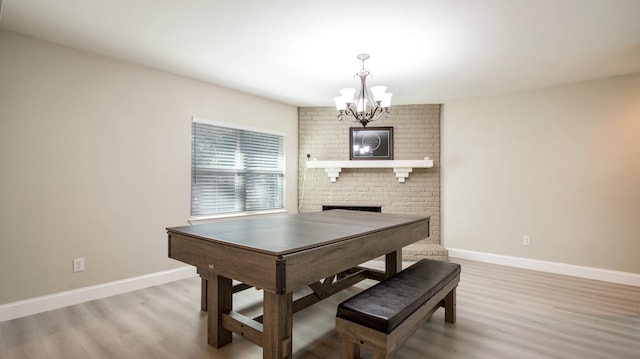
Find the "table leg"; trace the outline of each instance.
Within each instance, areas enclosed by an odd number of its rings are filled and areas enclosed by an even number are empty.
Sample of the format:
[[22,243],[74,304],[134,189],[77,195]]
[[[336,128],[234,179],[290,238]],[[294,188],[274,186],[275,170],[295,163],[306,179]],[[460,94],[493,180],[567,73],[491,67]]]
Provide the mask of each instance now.
[[201,311],[207,311],[207,294],[208,290],[207,287],[208,285],[207,280],[205,277],[201,276]]
[[207,317],[208,325],[208,344],[213,346],[219,348],[232,341],[232,332],[224,328],[222,322],[222,313],[228,314],[232,309],[232,279],[213,274],[207,279],[207,305],[208,313]]
[[270,359],[292,358],[292,305],[293,297],[292,293],[287,293],[280,295],[264,290],[263,312],[263,358]]
[[402,249],[389,253],[385,255],[385,270],[387,277],[395,274],[402,270]]

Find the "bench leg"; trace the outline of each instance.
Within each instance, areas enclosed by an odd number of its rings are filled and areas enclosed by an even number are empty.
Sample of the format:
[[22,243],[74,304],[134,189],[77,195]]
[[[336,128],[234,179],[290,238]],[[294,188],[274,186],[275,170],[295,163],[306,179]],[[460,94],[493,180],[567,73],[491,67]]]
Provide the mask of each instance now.
[[445,309],[445,322],[453,324],[456,322],[456,288],[454,288],[444,297]]
[[352,342],[346,339],[342,339],[342,359],[360,359],[360,345]]

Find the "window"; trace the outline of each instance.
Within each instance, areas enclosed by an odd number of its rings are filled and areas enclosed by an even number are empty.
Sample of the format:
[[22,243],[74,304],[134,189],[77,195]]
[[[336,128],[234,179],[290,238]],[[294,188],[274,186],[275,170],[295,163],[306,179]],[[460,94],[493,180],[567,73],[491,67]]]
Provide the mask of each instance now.
[[284,152],[284,139],[283,135],[220,126],[206,121],[194,118],[192,126],[191,216],[204,216],[238,212],[284,209],[284,181],[285,177]]

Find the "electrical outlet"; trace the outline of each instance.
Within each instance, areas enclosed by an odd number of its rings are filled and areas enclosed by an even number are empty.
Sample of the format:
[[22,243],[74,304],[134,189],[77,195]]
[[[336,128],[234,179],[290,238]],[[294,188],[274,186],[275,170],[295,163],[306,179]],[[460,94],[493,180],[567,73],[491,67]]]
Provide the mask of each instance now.
[[531,237],[528,235],[523,235],[522,238],[522,244],[526,246],[530,246],[531,244]]
[[85,265],[83,256],[79,258],[74,258],[73,261],[73,272],[80,272],[85,270]]

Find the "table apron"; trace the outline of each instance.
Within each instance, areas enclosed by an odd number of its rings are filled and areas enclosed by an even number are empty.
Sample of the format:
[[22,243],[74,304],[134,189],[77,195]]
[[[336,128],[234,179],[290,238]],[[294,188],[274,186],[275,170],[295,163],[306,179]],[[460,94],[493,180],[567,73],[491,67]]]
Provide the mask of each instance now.
[[283,292],[292,292],[314,282],[344,271],[377,257],[397,251],[410,244],[428,237],[429,229],[429,221],[425,220],[400,227],[390,228],[323,246],[283,256],[283,264],[286,270],[278,274],[287,276],[284,281],[285,287],[277,288]]
[[297,252],[281,256],[259,252],[175,233],[169,233],[169,257],[197,267],[199,272],[205,276],[209,273],[240,281],[246,284],[279,294],[290,293],[312,283],[349,269],[374,258],[401,250],[405,246],[428,237],[429,233],[429,219],[405,225],[389,228]]
[[171,233],[169,233],[169,257],[197,267],[200,274],[205,278],[213,274],[237,280],[248,285],[275,292],[278,286],[276,285],[278,281],[277,268],[278,257],[254,251],[222,244],[198,238]]

